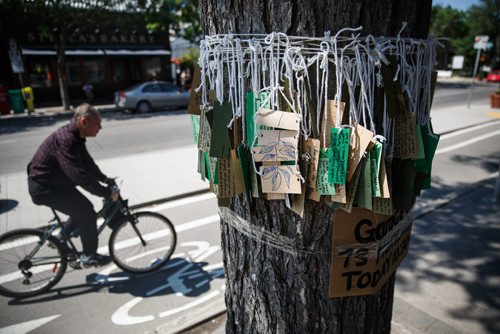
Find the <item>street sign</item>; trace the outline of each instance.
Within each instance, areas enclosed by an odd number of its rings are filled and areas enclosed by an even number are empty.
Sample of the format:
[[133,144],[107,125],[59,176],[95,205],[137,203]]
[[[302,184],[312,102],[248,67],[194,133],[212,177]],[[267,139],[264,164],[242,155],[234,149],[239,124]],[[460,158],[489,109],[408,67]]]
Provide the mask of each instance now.
[[483,36],[476,36],[475,39],[474,45],[474,49],[483,49],[483,50],[487,48],[489,39],[489,36],[485,35]]
[[463,69],[464,60],[464,56],[460,55],[456,56],[453,56],[452,61],[452,69]]

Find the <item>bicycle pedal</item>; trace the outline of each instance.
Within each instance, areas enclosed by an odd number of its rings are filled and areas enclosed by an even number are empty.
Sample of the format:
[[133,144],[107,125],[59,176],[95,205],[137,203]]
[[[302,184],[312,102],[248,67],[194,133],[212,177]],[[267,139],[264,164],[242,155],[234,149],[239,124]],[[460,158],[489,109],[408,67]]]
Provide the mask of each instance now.
[[69,266],[73,269],[78,270],[84,269],[83,268],[79,261],[75,260],[72,260],[68,262]]

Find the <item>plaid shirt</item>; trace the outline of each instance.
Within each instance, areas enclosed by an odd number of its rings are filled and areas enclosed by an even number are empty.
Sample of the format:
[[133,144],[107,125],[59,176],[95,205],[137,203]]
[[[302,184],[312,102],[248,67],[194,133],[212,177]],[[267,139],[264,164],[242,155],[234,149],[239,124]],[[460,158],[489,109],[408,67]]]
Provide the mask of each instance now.
[[43,185],[59,188],[80,186],[91,193],[101,197],[109,197],[111,193],[110,189],[101,185],[99,182],[104,182],[107,178],[100,170],[88,152],[85,145],[86,139],[81,137],[76,126],[72,123],[63,126],[49,136],[40,146],[32,159],[28,165],[28,176],[35,181]]

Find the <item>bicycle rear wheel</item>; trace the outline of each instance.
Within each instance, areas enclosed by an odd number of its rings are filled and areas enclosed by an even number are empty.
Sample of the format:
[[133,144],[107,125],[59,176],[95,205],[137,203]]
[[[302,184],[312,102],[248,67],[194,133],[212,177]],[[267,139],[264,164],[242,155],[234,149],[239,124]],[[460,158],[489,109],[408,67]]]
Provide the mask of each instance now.
[[152,272],[159,269],[164,264],[168,261],[174,251],[176,244],[176,233],[172,223],[165,216],[152,212],[140,212],[134,214],[135,220],[131,217],[124,220],[122,224],[113,230],[109,242],[109,252],[117,266],[125,271],[137,274],[142,274]]
[[66,270],[67,264],[66,253],[63,246],[58,239],[52,236],[46,238],[44,231],[33,229],[20,229],[8,232],[0,237],[0,294],[10,297],[21,298],[30,297],[45,292],[59,282]]

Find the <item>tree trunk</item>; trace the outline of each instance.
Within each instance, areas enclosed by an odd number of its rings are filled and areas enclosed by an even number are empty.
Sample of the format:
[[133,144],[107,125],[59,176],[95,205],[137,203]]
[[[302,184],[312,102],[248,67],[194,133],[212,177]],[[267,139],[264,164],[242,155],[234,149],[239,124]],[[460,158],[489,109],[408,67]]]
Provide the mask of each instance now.
[[60,93],[61,101],[64,110],[69,110],[70,106],[70,101],[69,97],[67,77],[66,73],[65,58],[65,52],[67,43],[66,41],[67,39],[65,31],[62,29],[60,29],[59,36],[59,42],[56,46],[57,54],[57,65],[58,81]]
[[[287,238],[283,241],[303,247],[310,247],[319,250],[318,254],[294,254],[242,234],[225,221],[221,221],[223,257],[226,275],[227,333],[390,333],[395,278],[391,277],[378,293],[372,296],[329,299],[328,294],[331,243],[333,222],[331,209],[325,204],[306,200],[303,220],[285,206],[284,201],[271,201],[251,198],[243,195],[231,200],[230,208],[257,229],[263,228]],[[200,0],[200,13],[205,34],[209,35],[221,33],[258,33],[283,32],[290,35],[311,36],[323,36],[325,31],[331,31],[332,35],[342,28],[363,26],[363,34],[394,36],[401,30],[402,22],[406,21],[408,25],[402,34],[403,37],[427,37],[432,0],[417,1],[403,0],[371,1],[349,0],[303,2],[295,0],[265,1]]]

